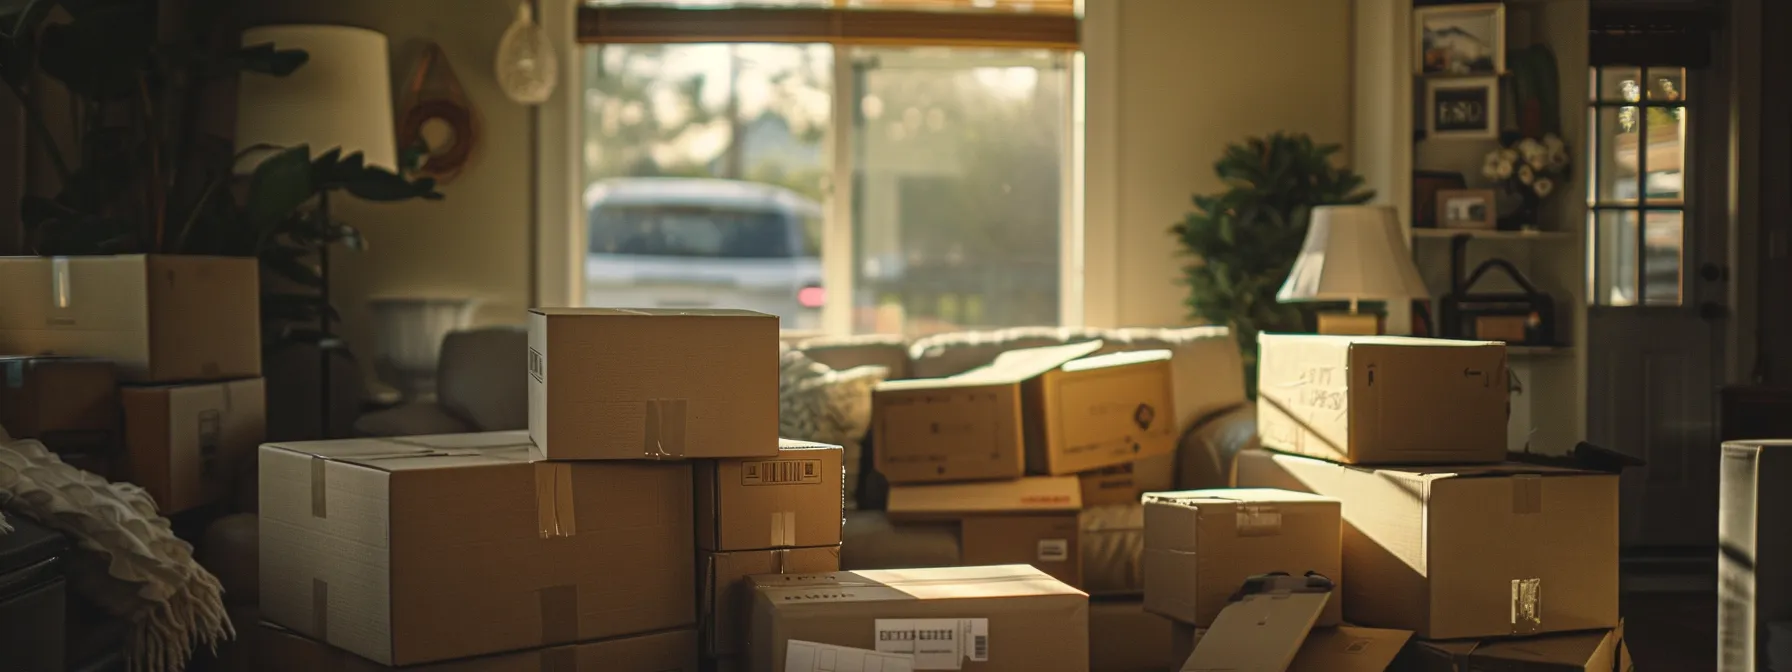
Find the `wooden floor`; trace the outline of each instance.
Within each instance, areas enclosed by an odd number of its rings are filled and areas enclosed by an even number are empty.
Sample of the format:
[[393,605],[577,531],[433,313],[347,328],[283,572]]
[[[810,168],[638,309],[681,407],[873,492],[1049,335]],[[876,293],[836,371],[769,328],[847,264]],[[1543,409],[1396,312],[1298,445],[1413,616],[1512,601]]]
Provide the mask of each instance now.
[[1716,669],[1716,598],[1714,593],[1649,593],[1624,595],[1621,602],[1621,612],[1625,622],[1625,636],[1638,672],[1693,672],[1712,671]]

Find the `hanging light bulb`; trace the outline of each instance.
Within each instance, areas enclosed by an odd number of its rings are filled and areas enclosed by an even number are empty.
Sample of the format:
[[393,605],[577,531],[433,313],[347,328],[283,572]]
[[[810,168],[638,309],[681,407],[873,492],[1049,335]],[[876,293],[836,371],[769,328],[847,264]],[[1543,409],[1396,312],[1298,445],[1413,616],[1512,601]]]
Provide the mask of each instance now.
[[502,91],[512,100],[521,104],[534,105],[545,102],[551,95],[557,83],[558,72],[557,61],[552,44],[545,30],[534,21],[530,0],[520,0],[516,18],[501,37],[496,54],[496,78]]

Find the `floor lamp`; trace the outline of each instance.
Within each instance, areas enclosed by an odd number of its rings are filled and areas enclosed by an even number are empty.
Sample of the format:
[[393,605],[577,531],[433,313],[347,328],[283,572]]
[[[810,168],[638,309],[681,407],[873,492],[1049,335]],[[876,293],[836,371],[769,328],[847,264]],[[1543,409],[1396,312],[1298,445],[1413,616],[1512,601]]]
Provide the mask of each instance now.
[[[355,27],[324,25],[281,25],[246,28],[241,39],[244,47],[271,43],[282,49],[296,49],[309,53],[307,63],[285,78],[246,71],[239,82],[236,146],[244,156],[237,166],[239,174],[249,172],[274,150],[253,150],[259,146],[287,147],[308,144],[314,156],[335,147],[345,155],[361,153],[365,164],[398,172],[386,35],[375,31]],[[327,309],[319,317],[319,438],[328,438],[331,425],[331,359],[336,337]],[[331,284],[329,252],[327,244],[317,249],[321,300],[328,306]],[[320,193],[314,215],[329,222],[330,206],[328,193]]]

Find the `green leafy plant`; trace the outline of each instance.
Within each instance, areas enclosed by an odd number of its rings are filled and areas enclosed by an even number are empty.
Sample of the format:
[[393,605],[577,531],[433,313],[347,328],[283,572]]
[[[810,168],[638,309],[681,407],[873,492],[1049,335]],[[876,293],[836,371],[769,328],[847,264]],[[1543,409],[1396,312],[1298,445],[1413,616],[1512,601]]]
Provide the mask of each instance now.
[[[30,251],[46,255],[159,253],[257,257],[268,272],[301,288],[321,288],[322,278],[308,259],[321,247],[340,244],[358,250],[366,245],[357,229],[338,221],[326,221],[309,205],[338,191],[375,201],[441,198],[430,179],[411,180],[387,170],[365,165],[360,155],[330,150],[312,158],[309,147],[254,147],[244,151],[265,155],[245,181],[234,174],[239,159],[229,140],[202,132],[198,119],[207,86],[245,72],[285,77],[307,63],[307,53],[267,44],[237,47],[233,32],[216,30],[216,20],[228,7],[226,0],[196,0],[170,28],[153,0],[33,0],[0,11],[0,78],[23,105],[34,146],[40,147],[55,171],[60,191],[52,196],[26,196],[19,212]],[[271,286],[263,298],[263,316],[273,341],[296,335],[286,324],[334,318],[334,311],[317,293],[289,293]],[[39,72],[66,88],[73,138],[56,136],[31,85]]]
[[1192,318],[1231,327],[1245,357],[1248,383],[1254,393],[1257,334],[1264,331],[1306,331],[1308,318],[1298,306],[1280,303],[1275,299],[1303,245],[1311,208],[1322,205],[1364,203],[1373,197],[1358,174],[1332,164],[1339,145],[1315,143],[1308,135],[1277,132],[1265,138],[1254,137],[1228,146],[1213,168],[1228,188],[1218,193],[1192,196],[1195,210],[1170,229],[1191,261],[1184,268],[1184,283],[1191,289],[1187,302]]

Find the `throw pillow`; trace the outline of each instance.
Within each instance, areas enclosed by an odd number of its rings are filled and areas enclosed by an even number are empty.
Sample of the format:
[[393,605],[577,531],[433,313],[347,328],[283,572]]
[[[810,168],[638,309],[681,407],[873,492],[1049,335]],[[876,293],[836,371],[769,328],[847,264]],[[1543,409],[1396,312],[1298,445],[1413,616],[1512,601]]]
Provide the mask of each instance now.
[[861,441],[870,427],[872,389],[888,376],[888,369],[880,366],[862,366],[842,371],[836,371],[809,358],[801,351],[784,348],[781,355],[779,400],[780,404],[780,437],[840,445],[845,449],[846,502],[856,503]]

